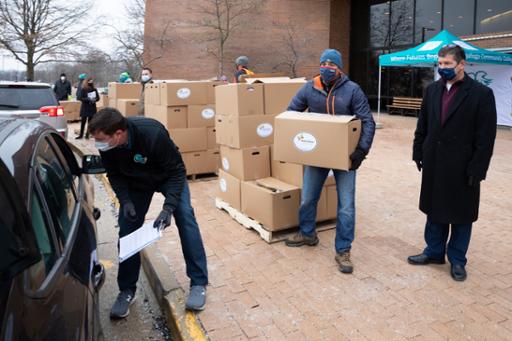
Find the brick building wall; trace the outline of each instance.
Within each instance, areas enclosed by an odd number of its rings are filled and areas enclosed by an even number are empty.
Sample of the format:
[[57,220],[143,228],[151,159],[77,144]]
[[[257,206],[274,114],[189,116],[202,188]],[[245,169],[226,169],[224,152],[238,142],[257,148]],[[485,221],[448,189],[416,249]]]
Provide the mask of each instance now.
[[490,49],[497,48],[508,48],[512,49],[512,30],[507,32],[489,33],[463,36],[461,38],[473,44],[482,48]]
[[[318,73],[319,56],[323,49],[330,47],[340,49],[344,56],[345,71],[348,71],[350,19],[350,0],[265,0],[258,12],[245,16],[243,26],[231,36],[226,44],[224,74],[232,79],[235,59],[238,55],[246,55],[250,58],[252,70],[259,73],[282,72],[290,74],[290,67],[285,64],[293,59],[289,41],[289,31],[293,37],[294,46],[300,56],[297,75],[310,77]],[[206,41],[210,31],[197,24],[203,19],[198,7],[207,4],[210,0],[183,1],[179,0],[146,0],[145,38],[146,62],[153,69],[155,78],[166,79],[174,78],[201,79],[217,76],[218,64],[215,57],[208,53],[207,49],[212,43]]]

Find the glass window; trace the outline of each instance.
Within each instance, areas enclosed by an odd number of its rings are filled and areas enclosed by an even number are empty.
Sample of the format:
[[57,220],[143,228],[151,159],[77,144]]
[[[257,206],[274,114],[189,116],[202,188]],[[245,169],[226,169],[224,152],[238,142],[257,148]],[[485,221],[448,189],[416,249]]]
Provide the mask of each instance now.
[[389,32],[389,47],[391,48],[402,45],[413,44],[413,19],[414,1],[406,0],[397,0],[392,2],[391,3],[391,26]]
[[16,85],[18,86],[2,87],[0,89],[0,110],[11,110],[14,108],[20,110],[39,110],[40,107],[51,105],[59,105],[52,90],[50,87],[27,87]]
[[466,35],[473,34],[474,30],[473,29],[475,0],[444,0],[444,16],[443,27],[451,33],[458,36],[462,35]]
[[506,31],[512,31],[512,0],[478,0],[477,5],[477,10],[476,33],[486,33]]
[[51,212],[60,233],[65,242],[70,234],[73,213],[76,205],[75,197],[72,189],[73,179],[71,174],[63,167],[54,151],[46,139],[39,144],[36,154],[36,163],[38,176],[43,192],[45,200]]
[[33,193],[31,200],[31,215],[32,225],[35,235],[40,254],[42,258],[40,261],[29,268],[29,280],[31,289],[36,290],[41,286],[49,272],[50,272],[57,259],[56,249],[52,239],[52,236],[49,227],[45,218],[45,213],[40,199],[36,193]]
[[438,33],[441,29],[442,7],[442,0],[416,0],[416,11],[415,34],[415,43],[421,43],[431,38]]
[[389,4],[385,2],[380,4],[372,5],[370,9],[370,45],[373,47],[383,47],[387,45],[387,40],[389,28],[390,12],[390,8]]

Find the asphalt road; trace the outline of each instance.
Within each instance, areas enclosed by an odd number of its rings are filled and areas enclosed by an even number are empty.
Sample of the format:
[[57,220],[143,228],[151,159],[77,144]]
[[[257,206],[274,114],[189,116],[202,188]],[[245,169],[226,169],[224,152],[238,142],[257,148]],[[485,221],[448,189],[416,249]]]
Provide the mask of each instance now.
[[165,320],[159,307],[143,270],[141,272],[136,295],[136,302],[130,307],[130,314],[126,319],[118,321],[111,321],[109,315],[110,309],[118,294],[118,289],[116,280],[118,264],[117,242],[118,236],[117,213],[101,182],[94,177],[93,181],[95,189],[95,206],[101,210],[101,218],[97,221],[98,233],[98,247],[99,257],[106,270],[106,280],[100,292],[100,314],[105,340],[109,341],[142,340],[171,340],[170,333],[165,324]]

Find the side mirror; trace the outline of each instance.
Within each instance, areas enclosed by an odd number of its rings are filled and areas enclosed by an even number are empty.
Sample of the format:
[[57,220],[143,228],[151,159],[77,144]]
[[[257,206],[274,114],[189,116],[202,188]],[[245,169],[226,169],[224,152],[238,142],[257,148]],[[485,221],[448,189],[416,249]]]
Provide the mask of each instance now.
[[82,159],[82,173],[85,174],[99,174],[107,172],[103,165],[102,161],[101,156],[97,155],[84,155]]

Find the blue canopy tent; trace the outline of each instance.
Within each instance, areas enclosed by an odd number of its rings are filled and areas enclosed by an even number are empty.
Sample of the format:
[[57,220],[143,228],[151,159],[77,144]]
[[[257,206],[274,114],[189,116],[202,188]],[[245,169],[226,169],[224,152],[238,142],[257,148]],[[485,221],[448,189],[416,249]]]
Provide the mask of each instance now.
[[443,30],[427,41],[415,47],[406,50],[379,56],[379,71],[378,94],[378,116],[380,118],[382,69],[383,66],[408,67],[436,67],[438,56],[438,51],[444,46],[450,44],[456,44],[463,48],[466,54],[466,61],[471,64],[489,64],[508,65],[512,66],[512,55],[488,50],[478,47],[463,41],[459,38],[446,30]]

